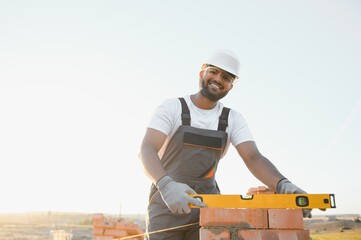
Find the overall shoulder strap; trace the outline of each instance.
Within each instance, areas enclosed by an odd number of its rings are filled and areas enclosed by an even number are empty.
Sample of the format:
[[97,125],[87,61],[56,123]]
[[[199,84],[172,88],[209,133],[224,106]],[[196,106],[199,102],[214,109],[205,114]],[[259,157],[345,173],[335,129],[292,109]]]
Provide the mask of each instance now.
[[223,106],[222,112],[219,118],[218,129],[220,131],[226,131],[226,129],[228,126],[228,118],[230,110],[230,108],[224,107]]
[[182,98],[177,98],[180,100],[182,107],[182,112],[181,116],[182,120],[182,125],[185,125],[190,126],[190,122],[191,120],[190,116],[190,112],[186,102],[185,102],[184,98],[180,97]]

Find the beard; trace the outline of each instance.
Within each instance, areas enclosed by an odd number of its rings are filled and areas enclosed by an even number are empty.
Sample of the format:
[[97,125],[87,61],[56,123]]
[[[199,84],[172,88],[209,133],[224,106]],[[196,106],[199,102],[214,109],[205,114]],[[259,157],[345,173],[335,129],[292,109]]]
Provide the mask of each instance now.
[[212,91],[208,85],[209,81],[203,81],[205,80],[201,81],[201,88],[200,92],[202,96],[203,96],[211,101],[216,102],[224,97],[228,94],[229,90],[219,93]]

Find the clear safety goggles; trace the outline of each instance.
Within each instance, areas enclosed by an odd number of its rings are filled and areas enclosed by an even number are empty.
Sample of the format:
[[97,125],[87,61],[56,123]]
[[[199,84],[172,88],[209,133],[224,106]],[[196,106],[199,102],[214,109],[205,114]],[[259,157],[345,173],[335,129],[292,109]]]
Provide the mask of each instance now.
[[235,81],[235,77],[233,76],[229,73],[223,70],[213,66],[208,66],[203,69],[207,72],[207,74],[211,75],[216,76],[220,74],[221,78],[225,81],[231,83],[234,81]]

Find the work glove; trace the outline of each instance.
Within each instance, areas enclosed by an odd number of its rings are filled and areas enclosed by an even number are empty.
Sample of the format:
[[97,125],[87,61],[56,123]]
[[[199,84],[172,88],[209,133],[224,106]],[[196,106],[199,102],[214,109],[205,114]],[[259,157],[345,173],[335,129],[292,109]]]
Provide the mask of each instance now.
[[[284,178],[279,181],[277,185],[276,192],[282,194],[307,194],[307,192],[306,192],[289,181],[288,179]],[[307,218],[311,218],[312,217],[311,213],[312,209],[303,209],[303,217]]]
[[176,182],[170,176],[165,176],[159,180],[156,185],[160,192],[162,198],[167,206],[173,214],[190,214],[191,210],[188,204],[192,204],[201,207],[207,206],[199,200],[188,195],[189,194],[198,194],[187,185],[183,183]]

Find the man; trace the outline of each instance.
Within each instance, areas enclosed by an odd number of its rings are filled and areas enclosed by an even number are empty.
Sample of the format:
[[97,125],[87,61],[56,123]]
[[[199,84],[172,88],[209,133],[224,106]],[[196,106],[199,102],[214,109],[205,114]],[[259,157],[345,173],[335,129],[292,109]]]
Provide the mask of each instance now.
[[[147,225],[148,239],[194,240],[199,239],[199,208],[190,209],[188,204],[193,204],[201,207],[205,207],[203,203],[196,199],[189,196],[188,193],[199,194],[220,194],[215,177],[218,163],[225,154],[230,144],[234,146],[252,174],[271,189],[278,193],[306,193],[283,176],[271,162],[260,153],[245,120],[239,112],[225,107],[218,101],[228,94],[234,83],[239,77],[239,61],[233,52],[226,50],[219,50],[212,54],[202,66],[199,75],[199,83],[200,89],[197,93],[179,98],[167,99],[156,110],[149,124],[142,142],[140,156],[146,173],[152,182],[147,215]],[[305,212],[306,216],[311,211]]]

